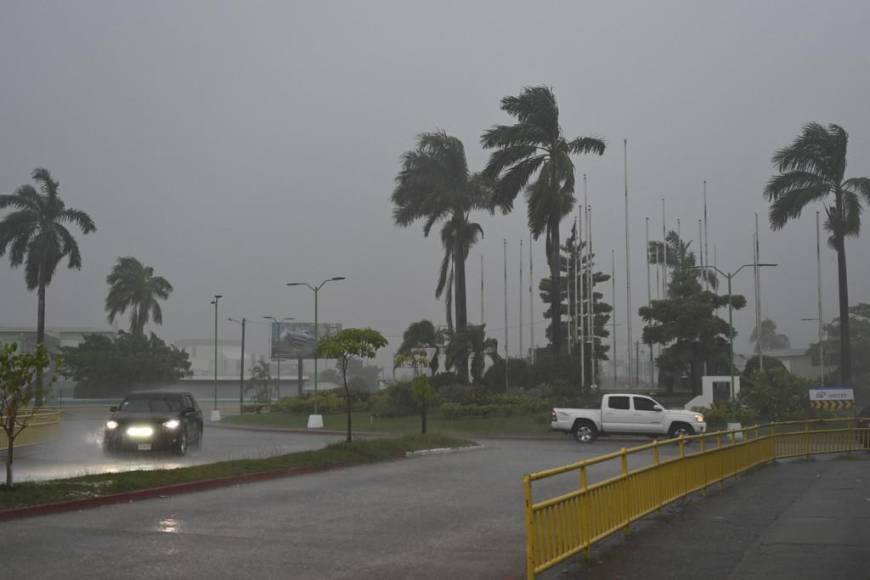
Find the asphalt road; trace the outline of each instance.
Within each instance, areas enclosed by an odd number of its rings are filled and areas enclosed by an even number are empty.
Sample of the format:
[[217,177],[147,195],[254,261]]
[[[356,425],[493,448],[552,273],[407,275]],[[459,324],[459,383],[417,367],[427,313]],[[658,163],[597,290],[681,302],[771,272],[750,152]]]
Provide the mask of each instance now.
[[[522,475],[529,471],[552,467],[618,449],[626,443],[605,440],[583,447],[567,437],[563,440],[530,441],[510,440],[485,441],[482,449],[442,455],[433,455],[147,501],[2,523],[0,530],[4,574],[13,577],[164,578],[168,577],[211,578],[494,578],[521,577],[524,572],[524,532]],[[573,478],[559,484],[568,487],[577,485]]]
[[107,456],[101,451],[103,426],[108,414],[108,410],[89,408],[65,409],[59,438],[52,442],[17,450],[15,456],[15,476],[17,481],[54,479],[94,473],[173,468],[213,462],[226,459],[253,458],[304,450],[316,449],[343,438],[335,435],[290,434],[275,432],[261,432],[211,427],[206,420],[202,450],[191,450],[186,457],[178,457],[168,453],[137,453]]

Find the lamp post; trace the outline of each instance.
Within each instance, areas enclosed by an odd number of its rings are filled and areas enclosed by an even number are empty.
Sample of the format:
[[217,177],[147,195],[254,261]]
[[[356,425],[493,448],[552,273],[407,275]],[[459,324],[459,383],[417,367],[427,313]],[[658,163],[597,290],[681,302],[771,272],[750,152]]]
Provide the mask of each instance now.
[[242,317],[241,321],[235,319],[230,317],[226,320],[240,324],[242,333],[241,340],[240,372],[239,397],[240,411],[240,415],[243,414],[244,379],[245,348],[246,317]]
[[339,276],[326,279],[315,285],[305,282],[289,282],[285,285],[289,287],[298,286],[304,286],[310,289],[314,294],[315,301],[314,316],[315,343],[314,362],[314,385],[315,401],[314,414],[309,417],[308,428],[323,428],[322,417],[318,412],[317,396],[318,392],[318,364],[319,356],[318,352],[319,340],[318,305],[318,297],[320,289],[328,282],[346,280],[345,276]]
[[732,273],[725,273],[717,267],[712,265],[691,266],[690,269],[703,270],[707,269],[715,271],[727,279],[728,311],[729,335],[729,368],[731,399],[734,399],[734,348],[733,344],[734,336],[733,326],[732,289],[732,278],[745,268],[775,267],[778,264],[760,263],[754,263],[752,264],[744,264]]
[[222,295],[214,295],[214,299],[210,303],[214,305],[214,390],[214,406],[211,415],[211,421],[220,421],[221,418],[217,403],[218,389],[218,305],[219,301],[222,297]]
[[[280,399],[280,365],[281,357],[279,352],[276,357],[277,363],[276,393],[276,399]],[[291,321],[295,319],[291,317],[287,317],[279,319],[273,316],[264,315],[263,318],[272,321],[273,323],[277,323],[285,321]]]

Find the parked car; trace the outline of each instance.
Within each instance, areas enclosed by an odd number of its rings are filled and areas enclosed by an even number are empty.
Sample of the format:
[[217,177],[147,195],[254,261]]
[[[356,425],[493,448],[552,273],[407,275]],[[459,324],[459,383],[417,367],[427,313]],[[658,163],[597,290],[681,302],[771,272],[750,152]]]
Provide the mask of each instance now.
[[600,435],[619,434],[634,434],[655,436],[667,434],[672,437],[695,435],[706,432],[706,424],[702,414],[686,410],[669,410],[650,397],[631,394],[607,394],[602,399],[600,409],[587,409],[553,408],[551,415],[551,429],[572,433],[579,443],[590,443]]
[[119,406],[110,408],[111,415],[105,425],[103,447],[105,451],[111,453],[125,450],[146,451],[165,450],[184,456],[191,445],[197,447],[201,446],[203,433],[203,414],[194,397],[189,393],[147,392],[130,393]]

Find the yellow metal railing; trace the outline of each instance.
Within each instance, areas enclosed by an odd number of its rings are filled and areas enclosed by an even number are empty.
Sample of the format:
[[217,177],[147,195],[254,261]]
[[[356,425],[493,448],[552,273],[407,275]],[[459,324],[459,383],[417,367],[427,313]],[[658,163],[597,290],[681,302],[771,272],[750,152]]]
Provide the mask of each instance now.
[[[15,448],[37,444],[56,439],[60,431],[60,420],[62,412],[56,409],[48,408],[42,408],[38,410],[19,412],[17,423],[27,422],[27,426],[18,436],[15,440]],[[5,433],[0,430],[0,451],[5,451],[8,445]]]
[[[551,567],[582,552],[588,556],[594,543],[618,531],[629,532],[631,523],[646,516],[672,502],[757,466],[781,458],[870,450],[870,429],[856,429],[853,418],[775,423],[737,430],[659,441],[611,453],[568,465],[529,474],[524,477],[525,512],[527,537],[527,576],[531,578]],[[536,494],[550,496],[536,501]]]

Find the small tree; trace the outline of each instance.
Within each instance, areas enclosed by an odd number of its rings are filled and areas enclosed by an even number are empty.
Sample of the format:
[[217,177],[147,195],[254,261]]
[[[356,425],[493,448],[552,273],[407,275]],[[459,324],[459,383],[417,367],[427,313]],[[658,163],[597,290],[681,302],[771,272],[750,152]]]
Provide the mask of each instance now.
[[763,370],[758,370],[753,373],[751,381],[741,389],[740,399],[763,418],[769,420],[785,420],[805,417],[809,405],[808,394],[808,385],[805,381],[791,374],[783,367],[774,367]]
[[429,404],[434,395],[434,391],[431,385],[429,378],[425,374],[421,374],[421,370],[430,366],[430,360],[428,355],[424,349],[415,349],[409,352],[401,353],[396,356],[395,363],[396,366],[409,366],[414,369],[415,377],[412,382],[412,390],[420,412],[421,420],[421,434],[427,434],[427,416]]
[[320,357],[336,359],[341,370],[346,399],[347,425],[346,442],[352,441],[351,418],[351,397],[347,378],[348,363],[353,358],[373,358],[379,349],[385,347],[388,343],[387,339],[378,332],[369,328],[362,329],[354,328],[349,328],[321,340],[318,346],[318,353]]
[[[17,353],[17,345],[13,343],[4,346],[0,353],[0,426],[5,434],[7,442],[6,473],[6,487],[11,488],[13,484],[14,441],[29,425],[34,415],[33,411],[42,407],[45,400],[45,390],[40,379],[52,361],[45,346],[40,343],[34,353]],[[61,365],[60,357],[54,359],[55,372],[51,373],[52,381],[56,380],[57,372]]]

